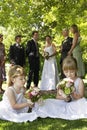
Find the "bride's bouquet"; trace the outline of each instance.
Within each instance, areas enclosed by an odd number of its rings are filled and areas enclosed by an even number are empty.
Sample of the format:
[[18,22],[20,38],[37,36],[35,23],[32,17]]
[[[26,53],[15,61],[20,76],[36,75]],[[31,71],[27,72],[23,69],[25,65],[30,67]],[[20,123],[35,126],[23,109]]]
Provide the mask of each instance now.
[[47,59],[49,58],[49,52],[44,51],[44,58]]
[[33,102],[38,102],[36,101],[40,100],[41,97],[40,90],[39,88],[30,88],[25,94],[25,96],[26,98],[31,100]]
[[66,78],[64,79],[58,83],[57,87],[58,91],[58,92],[61,96],[65,98],[65,101],[70,102],[71,100],[71,95],[75,90],[73,79],[72,81],[70,78]]

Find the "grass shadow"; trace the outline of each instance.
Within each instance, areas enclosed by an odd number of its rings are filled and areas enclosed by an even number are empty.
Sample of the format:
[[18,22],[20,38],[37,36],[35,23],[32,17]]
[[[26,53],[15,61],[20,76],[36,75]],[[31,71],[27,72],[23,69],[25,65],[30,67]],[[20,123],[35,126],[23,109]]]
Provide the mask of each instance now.
[[4,130],[20,130],[18,129],[25,130],[29,130],[27,129],[32,130],[87,130],[86,126],[87,124],[87,119],[76,120],[72,121],[68,120],[58,119],[44,118],[46,119],[38,118],[36,121],[23,123],[15,123],[4,121],[0,121],[1,126],[3,129]]

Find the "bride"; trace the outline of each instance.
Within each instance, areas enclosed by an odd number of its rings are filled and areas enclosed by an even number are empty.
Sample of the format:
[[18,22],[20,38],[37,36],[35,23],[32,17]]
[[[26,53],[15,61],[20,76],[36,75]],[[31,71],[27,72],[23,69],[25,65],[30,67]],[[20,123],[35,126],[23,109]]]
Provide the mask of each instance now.
[[68,56],[68,57],[64,59],[63,64],[63,71],[66,77],[72,79],[74,83],[75,91],[70,95],[72,99],[72,101],[71,102],[67,102],[67,97],[68,99],[67,95],[66,97],[59,93],[59,89],[57,90],[57,94],[56,98],[58,99],[48,99],[44,100],[42,105],[35,104],[35,108],[34,106],[33,111],[35,111],[39,117],[44,118],[48,117],[53,118],[60,118],[64,119],[73,120],[83,118],[87,118],[87,101],[84,97],[84,84],[81,78],[77,77],[77,64],[75,59],[71,57]]
[[59,80],[58,74],[58,70],[55,56],[56,54],[56,48],[54,44],[53,44],[51,40],[51,36],[47,35],[46,38],[46,42],[45,46],[43,50],[43,54],[45,59],[42,73],[41,82],[40,89],[43,90],[55,90],[57,84]]

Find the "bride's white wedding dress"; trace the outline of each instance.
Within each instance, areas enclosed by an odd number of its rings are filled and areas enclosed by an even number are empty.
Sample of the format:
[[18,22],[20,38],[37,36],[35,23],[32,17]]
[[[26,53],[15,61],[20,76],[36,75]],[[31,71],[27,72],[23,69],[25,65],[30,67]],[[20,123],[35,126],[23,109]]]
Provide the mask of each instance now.
[[[50,57],[48,60],[45,59],[43,68],[41,80],[40,89],[43,90],[55,90],[57,84],[59,80],[58,73],[58,71],[57,64],[55,56]],[[45,47],[44,51],[49,53],[49,56],[53,54],[53,49],[52,45],[48,47]]]
[[[2,101],[0,103],[0,119],[6,120],[14,122],[21,122],[32,121],[36,119],[37,117],[36,112],[27,113],[29,108],[30,107],[26,107],[18,110],[13,109],[12,106],[11,106],[7,96],[6,95],[7,90],[6,92],[5,90],[5,93],[4,93]],[[16,93],[14,88],[13,87],[10,87],[6,89],[12,89],[14,92],[14,94],[16,98],[17,103],[21,103],[26,102],[26,98],[24,98],[23,93],[24,92],[22,92],[18,94]]]
[[[71,101],[72,102],[66,102],[62,100],[54,99],[46,99],[43,103],[42,105],[38,105],[36,102],[34,109],[33,107],[33,111],[37,113],[38,117],[44,118],[48,117],[53,118],[60,118],[64,119],[73,120],[83,118],[87,118],[87,99],[83,98],[80,99]],[[78,85],[81,79],[79,78],[78,77],[75,81],[74,86],[75,84],[76,91],[78,94]]]

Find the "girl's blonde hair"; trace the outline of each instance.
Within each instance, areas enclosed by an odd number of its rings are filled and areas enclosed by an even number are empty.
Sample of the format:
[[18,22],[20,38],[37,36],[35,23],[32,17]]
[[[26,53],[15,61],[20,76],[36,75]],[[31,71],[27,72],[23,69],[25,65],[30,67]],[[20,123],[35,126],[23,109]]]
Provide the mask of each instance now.
[[13,84],[12,79],[19,76],[25,76],[25,72],[23,68],[24,67],[22,67],[18,65],[14,65],[13,67],[12,65],[8,72],[8,86],[12,86]]
[[76,70],[77,72],[77,64],[76,59],[71,56],[67,56],[63,61],[63,66],[62,67],[63,71],[68,70]]

